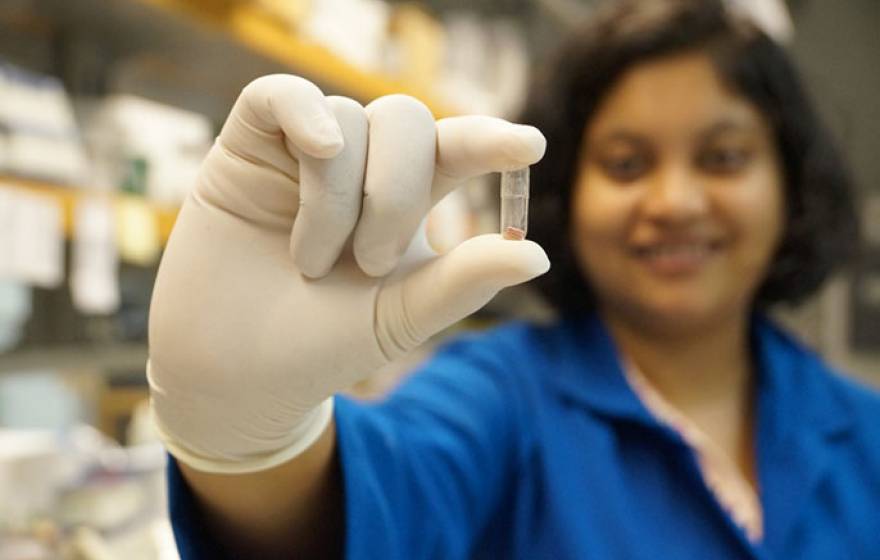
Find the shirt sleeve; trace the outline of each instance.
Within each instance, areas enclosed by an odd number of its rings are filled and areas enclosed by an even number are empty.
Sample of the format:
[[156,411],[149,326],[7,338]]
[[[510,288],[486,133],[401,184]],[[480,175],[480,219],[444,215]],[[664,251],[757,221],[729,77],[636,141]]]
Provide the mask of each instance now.
[[175,459],[169,453],[168,457],[167,472],[169,515],[175,540],[181,560],[212,559],[222,560],[230,556],[211,537],[205,525],[201,522],[204,518],[199,511],[198,503],[183,476]]
[[363,404],[341,396],[336,399],[337,438],[345,490],[346,524],[346,558],[369,559],[467,558],[514,478],[523,446],[522,398],[518,398],[513,374],[504,364],[513,361],[493,344],[471,339],[448,345],[385,400],[377,404]]
[[[521,425],[522,405],[512,370],[505,364],[514,362],[503,349],[472,337],[447,345],[381,403],[365,403],[337,395],[335,411],[339,455],[344,478],[346,518],[346,558],[404,559],[435,558],[466,558],[514,476],[525,431]],[[170,517],[181,560],[230,558],[202,524],[198,504],[173,457],[169,455],[167,473]]]

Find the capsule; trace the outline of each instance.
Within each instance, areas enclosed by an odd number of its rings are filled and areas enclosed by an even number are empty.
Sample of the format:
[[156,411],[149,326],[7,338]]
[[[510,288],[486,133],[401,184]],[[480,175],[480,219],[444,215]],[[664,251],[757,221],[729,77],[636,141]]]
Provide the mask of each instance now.
[[526,237],[528,222],[529,178],[529,167],[503,172],[501,182],[501,200],[500,233],[504,239],[513,240],[522,240]]

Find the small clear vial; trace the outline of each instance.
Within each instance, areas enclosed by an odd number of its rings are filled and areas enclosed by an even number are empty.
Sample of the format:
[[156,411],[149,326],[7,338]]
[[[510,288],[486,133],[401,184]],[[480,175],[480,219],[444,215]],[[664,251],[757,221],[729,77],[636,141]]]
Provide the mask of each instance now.
[[500,227],[502,238],[510,240],[523,240],[526,236],[528,221],[529,181],[529,167],[503,172],[501,182],[501,206]]

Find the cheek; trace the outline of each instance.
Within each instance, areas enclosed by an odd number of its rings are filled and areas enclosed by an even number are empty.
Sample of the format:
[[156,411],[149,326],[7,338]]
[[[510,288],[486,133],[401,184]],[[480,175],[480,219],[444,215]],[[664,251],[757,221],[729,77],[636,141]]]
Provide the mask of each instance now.
[[755,212],[756,220],[760,225],[764,239],[774,247],[782,234],[783,225],[785,221],[785,204],[784,181],[778,164],[774,161],[765,167],[755,180],[755,191],[751,201],[751,212]]
[[633,194],[613,185],[609,185],[599,177],[590,178],[588,174],[583,181],[579,181],[573,200],[573,217],[570,233],[574,251],[582,271],[596,290],[603,291],[603,286],[616,284],[615,279],[625,272],[626,260],[621,248],[625,245],[635,206]]
[[618,188],[613,188],[591,174],[587,174],[577,185],[573,201],[574,218],[572,222],[572,233],[578,245],[588,245],[600,250],[607,242],[625,237],[630,205],[625,194]]
[[765,261],[769,260],[773,255],[782,235],[785,213],[783,187],[781,173],[771,164],[753,176],[744,189],[735,191],[728,199],[727,203],[733,214],[741,236],[749,247],[751,254]]

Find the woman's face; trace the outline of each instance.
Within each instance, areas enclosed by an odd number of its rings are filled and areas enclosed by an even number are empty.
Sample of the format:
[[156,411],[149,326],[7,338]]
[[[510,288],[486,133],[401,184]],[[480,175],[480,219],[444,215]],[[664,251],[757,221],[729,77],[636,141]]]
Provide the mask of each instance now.
[[784,209],[782,171],[769,125],[751,102],[728,89],[720,80],[709,58],[701,53],[685,53],[638,64],[624,74],[606,96],[588,126],[574,194],[573,232],[578,259],[589,277],[604,312],[649,326],[678,330],[698,328],[726,318],[743,316],[764,276],[782,233]]

